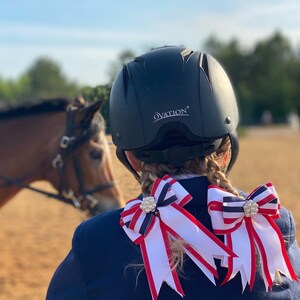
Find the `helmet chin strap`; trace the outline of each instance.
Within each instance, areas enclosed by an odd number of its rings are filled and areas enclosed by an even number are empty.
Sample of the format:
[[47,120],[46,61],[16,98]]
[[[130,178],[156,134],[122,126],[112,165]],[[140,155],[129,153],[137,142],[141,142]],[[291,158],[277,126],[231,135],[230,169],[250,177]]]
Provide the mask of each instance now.
[[229,137],[231,145],[231,158],[226,171],[226,175],[228,175],[237,159],[239,152],[239,145],[238,138],[236,130],[235,130],[230,133],[229,132]]
[[130,163],[126,156],[125,151],[119,148],[116,149],[116,154],[118,158],[125,167],[132,173],[136,180],[140,183],[140,176]]

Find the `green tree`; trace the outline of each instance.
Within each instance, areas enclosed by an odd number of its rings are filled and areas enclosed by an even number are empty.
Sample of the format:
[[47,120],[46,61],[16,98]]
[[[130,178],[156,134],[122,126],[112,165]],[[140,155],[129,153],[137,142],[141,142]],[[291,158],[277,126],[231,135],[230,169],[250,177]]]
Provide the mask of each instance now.
[[281,33],[276,32],[269,38],[256,44],[251,55],[251,62],[249,76],[251,79],[248,83],[249,88],[255,91],[255,117],[258,118],[264,110],[270,110],[275,118],[279,120],[284,118],[291,109],[295,100],[295,79],[291,74],[291,68],[296,67],[297,61],[293,51],[289,42]]
[[38,58],[23,76],[28,84],[28,88],[24,92],[23,97],[30,100],[50,98],[57,97],[74,97],[79,89],[75,83],[69,81],[62,72],[60,67],[58,63],[51,59],[44,57],[40,57],[42,58]]
[[16,93],[15,91],[14,82],[12,81],[10,81],[0,78],[0,100],[4,102],[13,102]]

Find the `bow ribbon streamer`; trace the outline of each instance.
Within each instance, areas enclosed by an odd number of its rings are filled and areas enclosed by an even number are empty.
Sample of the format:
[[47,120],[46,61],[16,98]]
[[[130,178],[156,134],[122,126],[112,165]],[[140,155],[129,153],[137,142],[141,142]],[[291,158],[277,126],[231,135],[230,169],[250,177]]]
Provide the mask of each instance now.
[[215,284],[214,277],[218,277],[217,270],[215,265],[214,258],[224,259],[236,255],[191,214],[182,207],[192,200],[192,196],[174,179],[167,175],[160,179],[156,179],[151,190],[151,196],[156,200],[156,207],[155,211],[147,213],[141,208],[142,199],[133,199],[127,203],[121,215],[120,224],[130,239],[136,244],[140,245],[141,252],[152,297],[152,299],[156,300],[163,282],[165,282],[172,288],[182,297],[184,297],[184,292],[182,288],[171,258],[171,251],[169,238],[182,241],[182,245],[185,252],[211,281]]
[[[276,271],[279,271],[291,280],[298,280],[287,254],[282,233],[273,220],[280,217],[279,213],[280,205],[276,191],[272,184],[268,183],[259,187],[249,194],[245,200],[238,197],[216,186],[211,185],[208,189],[208,209],[211,216],[212,224],[215,234],[224,235],[224,243],[233,250],[237,257],[225,257],[221,264],[228,269],[228,273],[222,284],[224,284],[235,276],[239,271],[241,276],[243,292],[248,282],[251,291],[254,285],[256,270],[256,249],[260,257],[262,268],[262,275],[266,289],[272,289],[273,282],[275,277]],[[250,217],[246,212],[245,203],[256,203],[254,211]]]

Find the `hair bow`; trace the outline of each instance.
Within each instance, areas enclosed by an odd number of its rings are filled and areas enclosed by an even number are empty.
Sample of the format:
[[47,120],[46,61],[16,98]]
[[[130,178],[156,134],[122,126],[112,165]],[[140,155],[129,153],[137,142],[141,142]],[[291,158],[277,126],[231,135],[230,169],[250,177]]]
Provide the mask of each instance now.
[[214,258],[225,259],[223,258],[236,255],[227,247],[212,233],[193,216],[182,207],[193,198],[176,180],[167,175],[161,179],[157,179],[154,183],[152,188],[150,197],[146,197],[142,199],[133,199],[127,203],[121,215],[120,223],[128,237],[136,244],[140,245],[142,255],[150,290],[152,295],[152,299],[157,299],[161,286],[164,281],[180,295],[184,297],[184,292],[182,288],[171,258],[171,250],[169,242],[170,236],[173,240],[180,239],[182,243],[185,252],[195,263],[211,281],[215,284],[214,276],[218,277],[217,270],[214,262]]
[[225,235],[225,244],[231,248],[238,257],[231,257],[223,259],[224,267],[228,267],[228,272],[223,284],[230,280],[240,271],[243,289],[244,291],[247,281],[251,290],[254,284],[256,269],[256,249],[260,257],[262,269],[262,275],[266,289],[271,289],[275,276],[277,270],[284,274],[290,279],[298,280],[298,279],[293,269],[286,250],[283,237],[279,228],[273,220],[280,217],[279,212],[280,206],[276,191],[272,184],[268,183],[255,189],[245,200],[238,197],[216,186],[209,186],[208,191],[208,208],[211,216],[212,224],[215,234],[220,234]]

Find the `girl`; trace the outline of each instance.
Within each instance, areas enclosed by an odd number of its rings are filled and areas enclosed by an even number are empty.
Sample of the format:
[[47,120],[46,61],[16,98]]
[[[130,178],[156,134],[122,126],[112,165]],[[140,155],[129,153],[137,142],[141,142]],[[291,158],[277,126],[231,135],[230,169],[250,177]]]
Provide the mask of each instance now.
[[238,143],[235,131],[238,123],[238,111],[234,93],[228,77],[218,62],[209,55],[178,47],[164,47],[156,49],[136,58],[125,66],[116,79],[111,93],[110,106],[110,117],[113,141],[117,147],[117,156],[141,184],[142,195],[127,202],[124,209],[107,212],[81,224],[75,232],[72,249],[55,273],[49,287],[47,299],[106,299],[110,300],[129,299],[216,299],[300,299],[300,286],[298,279],[300,272],[300,255],[295,237],[295,226],[291,213],[281,207],[274,188],[270,183],[259,187],[248,196],[233,187],[226,177],[238,156]]

